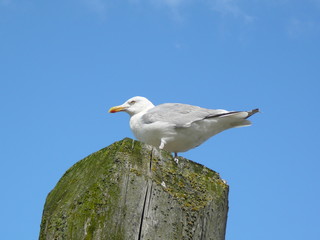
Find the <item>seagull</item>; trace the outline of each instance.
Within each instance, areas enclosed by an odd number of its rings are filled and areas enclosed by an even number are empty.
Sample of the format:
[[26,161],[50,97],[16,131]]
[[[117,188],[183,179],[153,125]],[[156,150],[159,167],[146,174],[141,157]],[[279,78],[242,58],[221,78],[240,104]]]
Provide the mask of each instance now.
[[178,159],[178,153],[187,151],[200,145],[211,137],[227,129],[238,127],[250,126],[251,122],[247,118],[258,112],[260,109],[254,109],[250,111],[228,111],[220,109],[214,110],[186,104],[176,103],[165,103],[156,106],[145,97],[137,96],[131,98],[121,105],[109,108],[109,113],[124,112],[130,114],[130,128],[137,139],[143,142],[161,149],[174,153],[174,158],[177,163]]

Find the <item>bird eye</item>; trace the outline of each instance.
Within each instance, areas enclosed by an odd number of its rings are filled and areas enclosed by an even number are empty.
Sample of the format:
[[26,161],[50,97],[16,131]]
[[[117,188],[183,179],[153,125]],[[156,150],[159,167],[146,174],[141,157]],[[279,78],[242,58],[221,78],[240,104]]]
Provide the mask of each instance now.
[[134,100],[132,100],[128,103],[131,105],[136,103],[136,101]]

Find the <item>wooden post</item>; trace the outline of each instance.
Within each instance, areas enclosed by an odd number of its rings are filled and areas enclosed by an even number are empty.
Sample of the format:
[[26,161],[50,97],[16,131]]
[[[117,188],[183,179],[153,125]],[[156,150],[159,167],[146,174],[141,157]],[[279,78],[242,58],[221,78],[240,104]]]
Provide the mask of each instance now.
[[174,162],[171,155],[164,151],[160,151],[146,144],[127,138],[93,154],[78,162],[67,171],[47,197],[43,213],[39,240],[78,240],[82,239],[107,240],[172,240],[176,239],[213,240],[225,240],[228,205],[228,185],[221,179],[217,173],[201,165],[180,157],[178,164]]

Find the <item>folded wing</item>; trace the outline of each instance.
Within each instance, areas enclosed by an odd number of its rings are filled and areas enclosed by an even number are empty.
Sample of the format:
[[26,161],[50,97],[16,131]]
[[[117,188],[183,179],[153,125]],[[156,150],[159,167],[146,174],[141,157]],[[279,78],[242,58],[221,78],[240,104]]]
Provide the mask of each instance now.
[[248,112],[230,112],[225,110],[219,109],[215,110],[207,109],[191,105],[176,103],[165,103],[167,104],[162,104],[155,107],[151,109],[142,117],[142,121],[146,124],[149,124],[160,121],[172,124],[176,127],[189,127],[192,123],[206,119],[223,117],[232,116],[236,118],[240,118],[244,119],[244,118],[248,117]]

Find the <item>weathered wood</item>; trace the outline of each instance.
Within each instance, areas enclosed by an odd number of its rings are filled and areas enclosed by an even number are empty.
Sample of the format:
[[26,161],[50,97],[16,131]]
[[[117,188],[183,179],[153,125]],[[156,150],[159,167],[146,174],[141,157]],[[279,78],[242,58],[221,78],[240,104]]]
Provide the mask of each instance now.
[[217,173],[201,165],[180,157],[178,165],[174,162],[170,154],[164,151],[159,152],[158,150],[140,142],[127,138],[103,149],[78,162],[68,170],[48,196],[44,207],[39,240],[63,239],[70,240],[90,239],[131,240],[148,239],[153,240],[190,239],[203,240],[225,240],[225,235],[228,206],[228,185],[221,179]]

